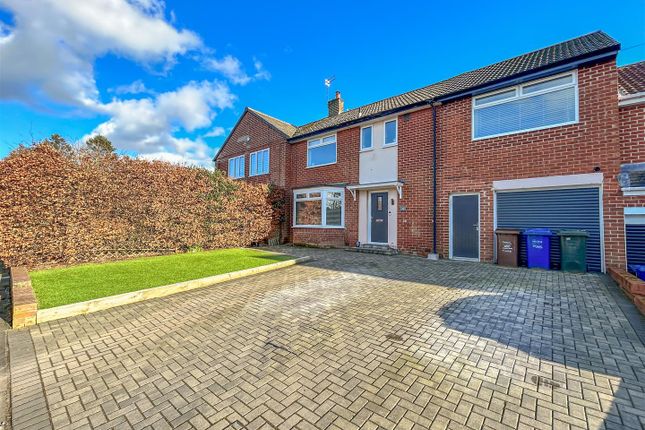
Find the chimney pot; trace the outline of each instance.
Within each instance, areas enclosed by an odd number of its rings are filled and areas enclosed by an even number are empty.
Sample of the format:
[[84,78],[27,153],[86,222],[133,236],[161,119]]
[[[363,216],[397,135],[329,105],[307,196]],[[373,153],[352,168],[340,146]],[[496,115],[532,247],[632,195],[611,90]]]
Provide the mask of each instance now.
[[344,101],[341,97],[341,92],[336,90],[335,94],[335,98],[328,101],[328,116],[331,117],[335,116],[343,112],[344,106]]

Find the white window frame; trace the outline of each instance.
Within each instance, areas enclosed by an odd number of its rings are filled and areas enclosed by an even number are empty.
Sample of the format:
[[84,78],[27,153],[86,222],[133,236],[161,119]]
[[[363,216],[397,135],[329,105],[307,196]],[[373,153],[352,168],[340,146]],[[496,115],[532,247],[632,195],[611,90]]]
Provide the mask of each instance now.
[[[383,147],[385,148],[394,146],[398,145],[398,118],[393,118],[395,119],[390,119],[383,122]],[[394,121],[395,125],[395,139],[393,143],[386,143],[386,135],[387,137],[386,128],[386,124]]]
[[[307,168],[314,168],[332,165],[337,163],[338,153],[338,147],[337,136],[335,133],[328,135],[322,136],[318,138],[307,140]],[[328,138],[330,137],[334,137],[335,153],[335,161],[333,162],[323,164],[311,165],[310,162],[310,149],[324,146],[333,144],[331,142],[323,143],[324,139]],[[321,142],[315,145],[311,146],[311,143],[317,141]]]
[[[245,155],[242,155],[230,158],[229,157],[228,164],[228,174],[229,178],[233,179],[237,179],[244,178],[245,176]],[[242,160],[242,175],[240,176],[235,175],[231,175],[231,162],[235,162],[240,159]]]
[[[267,148],[253,152],[249,156],[249,177],[259,176],[266,175],[270,173],[270,148]],[[267,168],[266,172],[257,173],[257,163],[258,155],[265,152],[267,153]],[[254,155],[256,159],[256,172],[254,173],[252,169],[253,166],[252,159]]]
[[[330,187],[316,187],[318,188],[313,188],[294,190],[293,193],[292,228],[314,228],[337,229],[344,229],[345,213],[345,197],[344,188]],[[321,225],[301,225],[297,224],[296,210],[297,202],[304,201],[314,201],[321,200]],[[326,225],[326,207],[328,198],[327,193],[330,192],[340,192],[341,210],[341,225]],[[317,193],[318,191],[321,195],[321,197],[309,197],[309,193]],[[308,197],[302,198],[295,198],[299,194],[303,194],[306,193]]]
[[[539,79],[530,81],[514,86],[505,87],[501,89],[472,97],[471,104],[471,139],[474,141],[516,134],[523,133],[575,124],[579,123],[579,91],[577,70],[573,70]],[[559,90],[574,87],[575,112],[575,116],[574,120],[551,125],[513,131],[478,137],[475,137],[475,110],[513,101],[532,97]],[[526,95],[522,93],[523,88],[528,86],[570,75],[573,77],[572,83],[562,85],[544,90],[537,91]],[[515,96],[501,100],[490,102],[475,107],[476,100],[512,90],[515,90]]]
[[[360,151],[363,152],[370,151],[374,149],[374,129],[373,124],[369,124],[371,125],[367,125],[360,128]],[[368,128],[372,129],[371,130],[371,135],[370,133],[371,139],[370,146],[368,147],[364,147],[363,144],[363,130]]]

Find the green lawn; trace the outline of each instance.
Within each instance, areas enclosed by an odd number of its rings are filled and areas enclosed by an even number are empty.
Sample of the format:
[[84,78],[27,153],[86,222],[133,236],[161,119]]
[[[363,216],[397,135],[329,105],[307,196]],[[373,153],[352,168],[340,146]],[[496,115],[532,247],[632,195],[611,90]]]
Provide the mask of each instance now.
[[165,285],[251,268],[289,259],[294,257],[273,254],[257,250],[241,249],[225,249],[220,250],[142,258],[115,262],[96,264],[86,264],[64,268],[50,269],[30,272],[32,283],[37,299],[39,309],[43,309]]

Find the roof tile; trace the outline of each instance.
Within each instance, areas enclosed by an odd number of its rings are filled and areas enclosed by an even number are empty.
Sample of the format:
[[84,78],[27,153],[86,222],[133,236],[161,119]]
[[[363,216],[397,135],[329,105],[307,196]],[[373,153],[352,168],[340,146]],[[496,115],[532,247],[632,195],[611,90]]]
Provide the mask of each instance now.
[[621,96],[625,96],[645,92],[645,61],[640,62],[628,65],[618,68],[618,79],[619,93]]
[[342,125],[353,121],[359,118],[377,114],[419,103],[429,99],[450,95],[495,82],[502,79],[507,79],[519,74],[541,69],[565,61],[588,55],[601,50],[620,47],[619,43],[603,32],[598,31],[593,33],[560,43],[456,76],[446,80],[402,94],[388,98],[344,112],[334,117],[327,117],[298,127],[291,139]]
[[[572,61],[604,51],[616,50],[620,49],[620,44],[601,30],[579,37],[455,76],[446,80],[346,111],[331,117],[327,117],[299,126],[295,126],[249,108],[286,135],[291,140],[332,129],[372,116],[420,104],[428,100],[458,94],[520,75],[548,68],[567,61]],[[625,91],[643,91],[643,79],[645,68],[641,62],[624,69],[620,88]]]

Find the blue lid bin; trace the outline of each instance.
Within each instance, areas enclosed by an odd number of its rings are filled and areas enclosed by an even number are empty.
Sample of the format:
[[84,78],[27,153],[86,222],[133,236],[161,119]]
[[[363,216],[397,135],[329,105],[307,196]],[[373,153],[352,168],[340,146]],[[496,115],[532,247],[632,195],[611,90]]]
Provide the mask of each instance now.
[[634,273],[639,279],[644,280],[645,280],[645,265],[629,265],[628,267],[630,272]]
[[551,230],[542,228],[525,230],[524,233],[526,237],[527,255],[527,266],[530,268],[540,268],[548,270],[550,267],[550,239],[553,234]]

